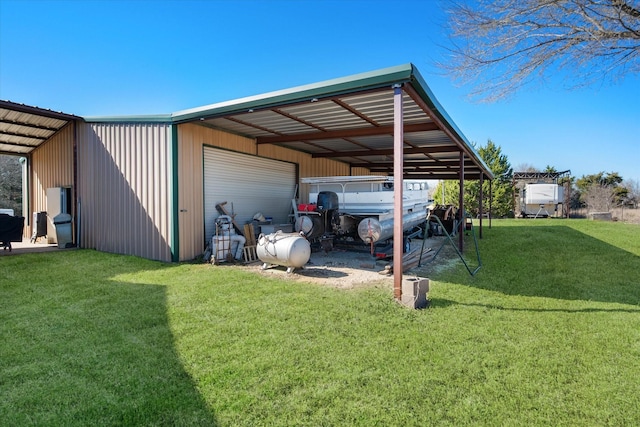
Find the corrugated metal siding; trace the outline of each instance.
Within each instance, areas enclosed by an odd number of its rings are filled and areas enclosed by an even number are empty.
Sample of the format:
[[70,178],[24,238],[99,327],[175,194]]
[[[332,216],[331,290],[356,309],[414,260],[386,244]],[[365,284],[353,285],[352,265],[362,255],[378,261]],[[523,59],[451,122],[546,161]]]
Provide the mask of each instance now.
[[181,261],[193,259],[204,252],[203,185],[203,171],[202,144],[201,140],[194,138],[194,133],[185,131],[186,126],[178,126],[178,168],[179,226],[180,250],[179,257]]
[[155,260],[171,261],[171,197],[172,191],[170,145],[171,137],[170,126],[166,124],[147,124],[92,123],[83,125],[78,144],[78,195],[81,205],[81,246],[108,252],[135,255]]
[[[70,123],[54,135],[31,154],[30,159],[31,165],[30,188],[31,186],[30,218],[24,220],[29,223],[29,227],[25,227],[24,237],[30,237],[32,232],[31,216],[33,212],[47,211],[46,189],[52,187],[73,187],[74,181],[73,174],[74,124]],[[75,217],[75,200],[72,204],[74,210],[71,215]]]
[[[314,159],[308,154],[280,147],[269,145],[263,145],[257,146],[254,140],[234,134],[194,124],[187,123],[178,125],[178,166],[179,216],[180,260],[189,260],[201,255],[204,251],[205,234],[204,227],[203,151],[203,146],[212,146],[298,164],[298,172],[300,177],[339,175],[367,175],[371,173],[365,168],[355,168],[350,172],[348,165],[328,159]],[[308,184],[303,184],[300,189],[300,202],[308,202]]]

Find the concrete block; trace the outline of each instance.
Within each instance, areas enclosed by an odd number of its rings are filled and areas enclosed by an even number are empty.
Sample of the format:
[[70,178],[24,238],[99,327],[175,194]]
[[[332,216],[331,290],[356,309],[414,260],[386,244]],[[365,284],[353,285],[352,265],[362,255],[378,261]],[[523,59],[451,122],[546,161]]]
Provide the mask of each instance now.
[[589,220],[613,221],[612,220],[612,216],[611,212],[592,212],[588,213]]
[[427,298],[427,294],[429,290],[429,278],[412,277],[414,278],[405,278],[402,282],[402,288],[401,303],[409,308],[418,309],[426,308],[428,304]]

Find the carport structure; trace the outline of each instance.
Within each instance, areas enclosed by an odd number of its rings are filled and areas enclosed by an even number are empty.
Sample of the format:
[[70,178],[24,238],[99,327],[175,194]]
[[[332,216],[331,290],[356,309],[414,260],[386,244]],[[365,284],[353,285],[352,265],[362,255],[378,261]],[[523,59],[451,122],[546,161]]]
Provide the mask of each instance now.
[[[31,222],[30,211],[46,206],[44,191],[48,187],[63,185],[75,189],[73,182],[77,171],[76,167],[75,152],[77,141],[76,129],[83,118],[74,115],[8,101],[0,100],[0,154],[18,156],[26,158],[28,162],[23,162],[23,209],[22,216],[25,216],[25,225],[29,226]],[[35,157],[37,163],[41,165],[43,160],[50,164],[54,164],[59,173],[51,173],[51,170],[40,168],[34,170],[31,166]],[[66,147],[62,149],[55,143],[46,148],[47,143],[62,136],[66,134]]]
[[[463,213],[464,180],[493,180],[493,174],[442,107],[414,66],[407,64],[394,67],[172,113],[159,115],[84,118],[9,102],[0,103],[0,152],[27,156],[29,168],[30,211],[46,210],[45,190],[50,187],[73,188],[72,207],[78,246],[166,261],[188,260],[204,252],[205,222],[214,220],[205,214],[205,153],[215,148],[239,155],[295,164],[298,177],[330,175],[392,175],[396,184],[406,179],[460,180],[459,205]],[[396,298],[400,298],[402,273],[402,185],[395,185],[394,252],[394,285]],[[219,186],[234,186],[233,178],[227,177]],[[459,233],[459,246],[463,244],[463,233]]]
[[[493,179],[493,174],[439,103],[412,63],[400,66],[319,83],[179,112],[172,115],[173,123],[195,123],[252,138],[256,143],[256,148],[269,144],[307,153],[314,159],[329,159],[348,164],[350,169],[364,168],[375,174],[392,175],[396,183],[406,179],[460,180],[459,212],[463,212],[464,181],[470,179],[476,180]],[[402,273],[402,185],[395,185],[394,250],[394,295],[400,299]],[[463,233],[459,232],[459,243],[461,250],[463,245]]]
[[21,155],[27,155],[37,148],[68,124],[81,118],[73,115],[7,101],[0,100],[0,154]]

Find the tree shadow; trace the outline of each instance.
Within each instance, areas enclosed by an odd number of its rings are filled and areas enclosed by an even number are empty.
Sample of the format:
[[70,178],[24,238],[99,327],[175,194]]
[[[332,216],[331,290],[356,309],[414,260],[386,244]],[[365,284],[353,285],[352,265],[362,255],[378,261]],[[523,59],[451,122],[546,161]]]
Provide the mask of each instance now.
[[0,355],[3,401],[0,405],[0,417],[17,425],[197,425],[216,426],[217,421],[184,366],[176,348],[168,317],[166,287],[157,284],[133,283],[116,279],[130,273],[177,268],[175,266],[129,257],[114,256],[93,251],[81,250],[70,253],[29,254],[1,259],[5,280],[0,280],[3,343]]
[[[529,221],[527,225],[501,226],[485,229],[485,238],[479,242],[483,267],[475,277],[470,277],[462,265],[457,268],[442,272],[434,279],[448,281],[509,295],[513,295],[573,300],[640,305],[640,256],[636,255],[638,243],[631,243],[629,247],[618,247],[596,237],[569,225],[542,225]],[[466,257],[473,251],[472,242],[467,242]],[[617,228],[618,232],[623,233],[624,228]]]
[[443,298],[436,298],[434,299],[430,299],[430,308],[445,308],[453,306],[475,307],[494,310],[500,310],[518,312],[529,312],[552,313],[636,313],[640,313],[640,307],[636,309],[630,308],[578,308],[574,309],[568,308],[534,308],[510,307],[494,304],[488,304],[461,302]]

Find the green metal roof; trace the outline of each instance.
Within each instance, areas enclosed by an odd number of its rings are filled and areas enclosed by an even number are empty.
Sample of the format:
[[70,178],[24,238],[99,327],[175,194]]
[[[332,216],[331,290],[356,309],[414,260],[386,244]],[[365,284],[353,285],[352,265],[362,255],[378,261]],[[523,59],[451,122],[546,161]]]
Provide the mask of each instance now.
[[[328,158],[357,167],[368,168],[372,173],[393,174],[393,87],[403,87],[404,131],[404,174],[406,178],[433,179],[457,179],[460,167],[460,152],[464,153],[465,178],[478,179],[481,173],[486,179],[493,179],[493,174],[438,101],[414,65],[410,63],[402,65],[209,105],[168,114],[131,116],[83,117],[85,121],[91,123],[163,123],[170,124],[193,123],[254,138],[258,144],[272,144],[307,153],[314,158]],[[52,116],[52,112],[38,109],[37,114]],[[8,107],[18,108],[19,104],[8,103]],[[65,115],[62,119],[76,118]]]
[[82,117],[88,123],[165,123],[170,124],[173,122],[171,114],[159,114],[157,115],[138,115],[116,116],[96,116]]
[[172,114],[173,123],[196,123],[257,139],[258,144],[273,144],[307,153],[315,157],[324,157],[347,163],[354,167],[365,167],[375,172],[393,174],[392,163],[388,159],[393,153],[389,151],[392,147],[392,101],[393,87],[399,85],[404,89],[405,169],[405,178],[455,179],[459,170],[459,152],[465,152],[465,176],[478,178],[481,171],[486,179],[493,179],[493,174],[438,101],[414,65],[410,63],[393,67],[291,88],[181,111]]
[[411,63],[379,70],[354,75],[262,94],[181,111],[171,114],[175,122],[182,122],[209,116],[217,116],[251,110],[262,109],[275,106],[323,98],[360,91],[386,87],[396,83],[403,83],[411,80],[415,68]]

